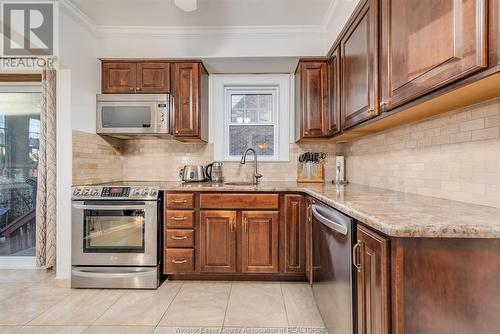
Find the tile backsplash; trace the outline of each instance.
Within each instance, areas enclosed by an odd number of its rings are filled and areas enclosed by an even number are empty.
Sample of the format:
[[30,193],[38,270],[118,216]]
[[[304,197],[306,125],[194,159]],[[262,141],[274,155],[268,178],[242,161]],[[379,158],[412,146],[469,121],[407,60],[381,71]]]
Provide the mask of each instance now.
[[[296,181],[297,156],[306,151],[322,151],[328,154],[325,168],[327,183],[335,177],[334,156],[338,153],[346,154],[346,175],[350,182],[406,192],[491,206],[500,207],[500,99],[494,99],[480,104],[453,111],[422,121],[361,138],[345,144],[337,144],[326,142],[313,142],[290,144],[290,162],[259,163],[259,170],[264,176],[263,181]],[[183,143],[171,140],[155,139],[117,140],[103,138],[95,134],[81,132],[74,130],[73,135],[73,185],[106,182],[121,180],[178,181],[180,168],[187,164],[209,164],[213,159],[213,144],[203,144]],[[225,162],[224,173],[227,181],[251,180],[252,162],[242,165],[237,162]]]
[[[206,165],[213,161],[213,144],[183,143],[172,140],[156,139],[114,140],[106,140],[95,134],[81,132],[73,130],[73,184],[77,185],[82,184],[108,182],[117,180],[132,181],[136,180],[151,181],[179,181],[179,170],[185,165]],[[340,150],[342,146],[324,142],[313,142],[309,143],[290,144],[290,162],[259,162],[259,172],[264,175],[262,181],[295,181],[298,157],[302,153],[309,151],[319,151],[327,153],[327,160],[325,166],[325,175],[327,182],[334,179],[334,157]],[[246,164],[242,165],[238,162],[224,162],[224,176],[227,181],[242,181],[251,180],[253,171],[253,164],[251,157]],[[122,169],[113,169],[111,165],[119,165]]]
[[72,166],[72,184],[77,185],[89,184],[118,181],[123,177],[123,159],[121,155],[122,145],[120,140],[109,138],[104,138],[95,134],[73,130],[72,135],[72,149],[73,153]]
[[491,206],[500,207],[500,98],[483,103],[443,114],[436,117],[359,139],[344,145],[343,151],[347,158],[346,168],[347,178],[350,182],[406,192]]

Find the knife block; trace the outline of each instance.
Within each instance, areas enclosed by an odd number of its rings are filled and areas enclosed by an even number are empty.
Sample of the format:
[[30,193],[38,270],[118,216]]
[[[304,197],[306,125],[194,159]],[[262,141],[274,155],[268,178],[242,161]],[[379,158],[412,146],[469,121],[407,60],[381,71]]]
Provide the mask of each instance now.
[[302,162],[297,165],[297,182],[312,183],[324,183],[324,163]]

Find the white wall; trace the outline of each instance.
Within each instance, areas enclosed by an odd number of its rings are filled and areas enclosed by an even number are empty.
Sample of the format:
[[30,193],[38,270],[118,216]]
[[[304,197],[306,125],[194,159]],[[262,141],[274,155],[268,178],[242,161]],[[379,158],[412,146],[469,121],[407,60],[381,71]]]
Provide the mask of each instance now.
[[63,9],[60,14],[60,40],[59,44],[60,54],[60,67],[71,71],[71,100],[72,128],[87,132],[91,132],[95,133],[95,107],[96,93],[100,90],[99,69],[99,62],[97,54],[98,45],[97,40],[88,30],[78,23]]
[[164,35],[160,36],[137,35],[117,36],[100,38],[98,56],[105,58],[143,57],[162,58],[244,57],[304,56],[317,56],[323,54],[324,46],[324,37],[318,33],[297,33],[283,34],[279,33],[270,35],[260,34],[228,35],[219,35],[171,36]]
[[88,132],[95,132],[95,95],[98,90],[99,75],[97,58],[95,53],[96,49],[96,40],[90,33],[72,19],[65,11],[61,11],[59,17],[59,51],[59,66],[57,78],[57,232],[56,278],[61,279],[69,279],[71,266],[71,195],[72,173],[72,129],[77,129]]

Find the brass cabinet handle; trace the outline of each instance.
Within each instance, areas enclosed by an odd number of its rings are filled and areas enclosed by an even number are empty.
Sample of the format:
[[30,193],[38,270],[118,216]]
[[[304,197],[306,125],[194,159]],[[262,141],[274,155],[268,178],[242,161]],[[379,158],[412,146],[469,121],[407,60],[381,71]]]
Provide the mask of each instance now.
[[183,264],[188,262],[187,259],[179,260],[174,260],[176,259],[172,260],[172,263],[177,264]]
[[188,236],[171,236],[171,239],[176,240],[184,240],[188,238]]
[[309,131],[305,131],[304,134],[305,135],[309,135]]
[[358,273],[360,273],[362,269],[362,265],[359,261],[358,263],[358,251],[357,253],[358,247],[359,249],[361,245],[361,241],[357,240],[359,241],[354,245],[352,252],[353,265],[357,268]]
[[187,217],[183,216],[184,217],[172,217],[170,218],[174,221],[183,221],[187,220]]
[[187,203],[187,200],[183,199],[185,200],[172,200],[171,202],[175,204],[183,204]]
[[307,207],[307,220],[310,224],[312,222],[311,207],[310,203]]
[[248,217],[245,217],[244,219],[243,226],[244,232],[248,232]]

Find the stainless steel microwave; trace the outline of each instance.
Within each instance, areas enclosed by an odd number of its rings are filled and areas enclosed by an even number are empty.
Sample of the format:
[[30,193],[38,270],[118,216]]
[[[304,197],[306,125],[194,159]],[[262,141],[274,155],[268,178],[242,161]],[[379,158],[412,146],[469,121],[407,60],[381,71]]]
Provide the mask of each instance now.
[[97,125],[96,129],[98,134],[127,138],[134,135],[143,135],[168,136],[170,132],[171,114],[171,96],[168,94],[97,94],[97,116],[96,114]]

